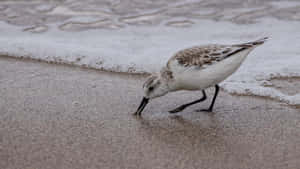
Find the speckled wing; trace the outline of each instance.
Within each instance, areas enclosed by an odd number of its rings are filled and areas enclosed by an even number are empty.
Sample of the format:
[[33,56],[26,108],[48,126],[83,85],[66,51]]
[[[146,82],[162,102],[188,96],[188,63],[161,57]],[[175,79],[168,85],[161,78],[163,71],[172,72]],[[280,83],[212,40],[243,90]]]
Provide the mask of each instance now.
[[269,37],[265,37],[258,40],[251,42],[239,44],[231,45],[219,45],[215,44],[202,46],[197,46],[179,51],[175,55],[170,58],[167,64],[167,68],[170,69],[174,62],[178,67],[178,65],[182,67],[194,67],[203,68],[203,69],[209,66],[210,65],[217,63],[225,59],[238,53],[248,49],[253,48],[264,43],[268,38]]
[[188,67],[195,66],[199,68],[204,68],[208,66],[223,60],[245,49],[247,49],[251,46],[241,45],[214,45],[216,44],[212,45],[198,46],[182,50],[178,52],[172,57],[170,59],[167,64],[167,67],[170,68],[170,67],[173,62],[177,62],[177,64],[184,67]]

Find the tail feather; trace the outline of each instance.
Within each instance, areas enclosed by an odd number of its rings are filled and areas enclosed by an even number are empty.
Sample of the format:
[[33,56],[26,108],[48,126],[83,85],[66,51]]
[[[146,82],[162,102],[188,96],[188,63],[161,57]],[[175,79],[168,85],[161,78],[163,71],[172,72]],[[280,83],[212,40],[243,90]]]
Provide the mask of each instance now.
[[264,42],[268,40],[268,37],[264,37],[264,38],[259,39],[255,41],[241,44],[233,45],[236,46],[247,48],[252,47],[263,44]]

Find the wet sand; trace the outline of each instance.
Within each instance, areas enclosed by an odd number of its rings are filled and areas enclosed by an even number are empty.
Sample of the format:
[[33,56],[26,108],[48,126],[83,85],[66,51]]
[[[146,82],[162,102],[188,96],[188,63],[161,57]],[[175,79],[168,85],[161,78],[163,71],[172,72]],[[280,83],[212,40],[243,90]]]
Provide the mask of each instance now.
[[143,76],[110,73],[73,67],[0,57],[0,169],[31,169],[35,168],[42,169],[65,168],[79,169],[86,168],[113,168],[164,169],[189,168],[230,169],[234,168],[295,169],[300,167],[300,109],[290,107],[282,103],[263,98],[239,96],[233,96],[221,91],[217,100],[214,113],[197,112],[194,110],[207,107],[211,98],[207,101],[189,108],[175,115],[171,115],[167,111],[178,105],[198,98],[201,93],[183,92],[174,93],[153,101],[146,108],[140,119],[132,115],[139,103],[142,95],[141,86],[144,80]]

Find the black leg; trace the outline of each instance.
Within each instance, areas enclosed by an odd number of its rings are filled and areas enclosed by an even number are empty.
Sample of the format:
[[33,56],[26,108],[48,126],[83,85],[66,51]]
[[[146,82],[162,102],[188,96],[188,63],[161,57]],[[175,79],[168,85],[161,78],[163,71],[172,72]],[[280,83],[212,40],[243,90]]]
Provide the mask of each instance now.
[[168,112],[171,113],[175,113],[179,112],[183,110],[187,107],[192,105],[203,101],[206,100],[206,94],[204,90],[202,90],[203,97],[202,98],[186,104],[180,106]]
[[199,110],[201,111],[212,112],[215,101],[219,91],[219,86],[217,85],[215,85],[215,93],[213,99],[209,108],[207,109]]

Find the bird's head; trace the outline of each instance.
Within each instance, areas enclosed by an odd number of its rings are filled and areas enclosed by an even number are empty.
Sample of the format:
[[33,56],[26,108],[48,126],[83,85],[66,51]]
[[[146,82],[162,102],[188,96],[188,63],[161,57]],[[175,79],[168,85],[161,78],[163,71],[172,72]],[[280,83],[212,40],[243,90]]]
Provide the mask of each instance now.
[[165,95],[168,91],[168,87],[165,80],[161,78],[161,76],[152,75],[148,77],[143,86],[144,93],[144,97],[148,99],[152,99]]
[[160,74],[158,75],[153,75],[149,76],[143,86],[144,94],[142,101],[135,114],[139,116],[149,101],[150,100],[164,95],[168,93],[169,90],[166,79],[164,79]]

